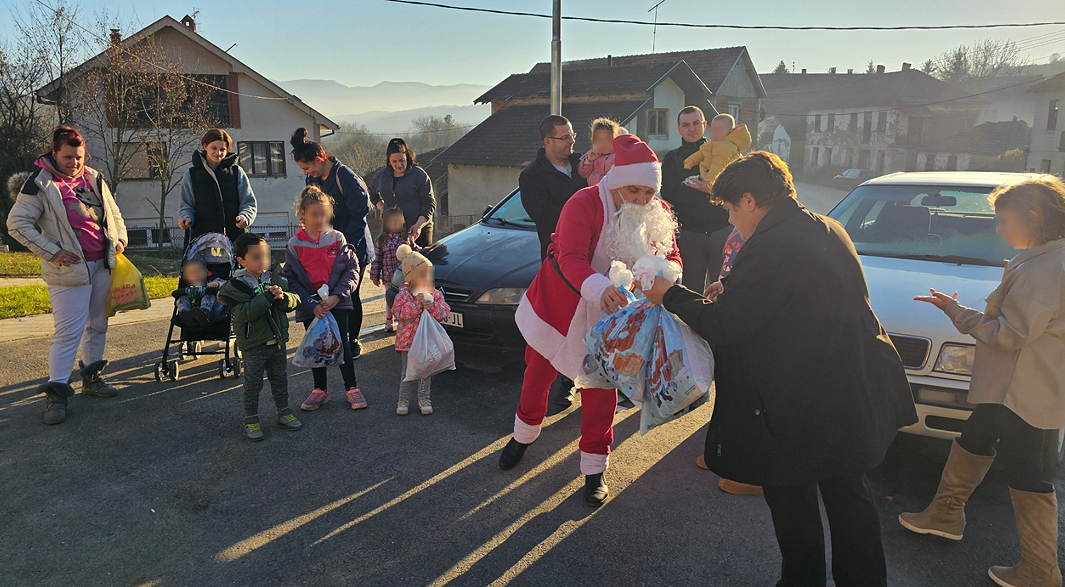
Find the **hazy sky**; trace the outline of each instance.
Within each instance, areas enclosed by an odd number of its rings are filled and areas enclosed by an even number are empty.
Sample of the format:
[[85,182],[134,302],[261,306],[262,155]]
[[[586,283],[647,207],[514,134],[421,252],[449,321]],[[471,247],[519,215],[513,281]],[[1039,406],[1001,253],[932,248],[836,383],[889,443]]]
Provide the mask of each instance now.
[[[86,25],[94,21],[90,14],[103,6],[126,21],[136,19],[143,26],[167,14],[179,19],[197,7],[199,33],[224,49],[236,43],[231,53],[269,78],[283,80],[298,78],[334,79],[348,85],[372,85],[382,81],[421,81],[434,84],[467,83],[494,84],[513,72],[527,71],[535,62],[549,59],[550,21],[545,19],[466,13],[432,8],[400,5],[377,0],[349,0],[342,2],[305,2],[270,0],[215,2],[211,4],[122,0],[81,0]],[[790,66],[822,72],[833,66],[863,71],[869,59],[897,70],[904,60],[917,65],[951,47],[986,37],[1020,40],[1064,30],[1065,26],[984,30],[878,32],[725,31],[658,28],[656,48],[659,52],[746,44],[760,72],[771,70],[781,58]],[[1061,0],[1026,0],[1022,2],[942,0],[894,0],[890,2],[831,0],[732,2],[729,10],[712,10],[723,4],[704,0],[668,0],[659,11],[659,20],[701,23],[815,25],[920,25],[1050,21],[1065,21],[1065,3]],[[652,29],[643,26],[563,22],[563,59],[651,52]],[[563,0],[563,14],[646,20],[653,0]],[[551,0],[439,0],[443,3],[550,13]],[[1053,44],[1031,48],[1028,57],[1041,61],[1056,51],[1065,55],[1064,37]],[[0,21],[0,33],[6,42],[14,32],[6,13]],[[5,8],[33,4],[39,0],[4,0]]]

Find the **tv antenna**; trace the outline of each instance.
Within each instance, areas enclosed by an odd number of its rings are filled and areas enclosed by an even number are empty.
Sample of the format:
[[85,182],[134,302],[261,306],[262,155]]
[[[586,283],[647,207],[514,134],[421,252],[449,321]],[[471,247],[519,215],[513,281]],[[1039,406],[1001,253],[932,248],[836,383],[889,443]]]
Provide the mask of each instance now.
[[653,5],[647,12],[649,13],[654,11],[654,24],[653,29],[652,52],[652,56],[655,52],[655,48],[657,28],[657,24],[658,8],[668,0],[661,0]]

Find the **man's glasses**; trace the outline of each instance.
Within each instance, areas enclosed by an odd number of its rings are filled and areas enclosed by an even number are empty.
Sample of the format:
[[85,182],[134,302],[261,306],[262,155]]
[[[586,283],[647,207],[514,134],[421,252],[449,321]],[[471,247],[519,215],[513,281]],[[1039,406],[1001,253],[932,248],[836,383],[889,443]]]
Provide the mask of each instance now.
[[551,140],[558,140],[568,142],[575,142],[577,136],[574,134],[569,134],[556,137],[544,137]]

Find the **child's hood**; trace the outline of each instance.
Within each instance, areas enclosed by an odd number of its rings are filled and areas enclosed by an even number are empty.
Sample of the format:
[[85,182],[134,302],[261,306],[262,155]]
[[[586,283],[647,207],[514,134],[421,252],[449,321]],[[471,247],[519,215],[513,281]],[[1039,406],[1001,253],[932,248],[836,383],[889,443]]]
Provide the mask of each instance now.
[[730,131],[725,140],[735,145],[740,152],[744,152],[751,148],[752,138],[746,124],[740,124]]

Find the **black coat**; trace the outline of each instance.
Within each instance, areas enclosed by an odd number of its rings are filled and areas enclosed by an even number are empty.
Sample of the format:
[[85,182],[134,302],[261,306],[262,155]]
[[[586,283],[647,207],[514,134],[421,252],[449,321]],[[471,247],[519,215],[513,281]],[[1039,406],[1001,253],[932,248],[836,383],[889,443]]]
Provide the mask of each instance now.
[[232,241],[246,231],[236,226],[236,218],[240,213],[242,196],[238,188],[238,182],[241,169],[237,164],[238,154],[232,153],[222,159],[212,172],[208,166],[200,150],[193,152],[193,162],[188,172],[192,182],[194,200],[195,220],[191,229],[190,239],[206,233],[223,233]]
[[705,457],[708,467],[724,478],[761,485],[790,485],[866,471],[881,463],[899,428],[918,421],[901,359],[871,308],[863,270],[851,240],[839,222],[807,211],[792,198],[773,206],[743,246],[715,304],[682,286],[671,287],[663,304],[709,342],[715,353],[716,404],[706,438]]
[[710,202],[709,194],[684,185],[684,180],[699,173],[699,166],[694,166],[690,169],[685,169],[683,163],[685,159],[696,152],[706,139],[693,143],[683,142],[681,146],[667,153],[662,163],[662,181],[661,196],[672,206],[678,222],[683,229],[695,232],[710,234],[729,226],[728,213],[721,207]]
[[352,170],[334,157],[328,157],[332,167],[327,177],[323,180],[311,175],[306,176],[306,184],[318,186],[324,193],[332,197],[334,201],[334,209],[333,228],[343,233],[348,244],[354,247],[361,267],[368,267],[375,257],[371,234],[367,224],[367,218],[371,209],[370,195],[365,182]]
[[587,181],[578,172],[580,156],[574,153],[570,157],[572,178],[555,168],[546,157],[545,149],[541,147],[535,161],[525,168],[519,175],[519,186],[523,207],[536,225],[541,247],[541,259],[546,258],[547,249],[557,225],[560,214],[564,205],[575,192],[587,186]]

